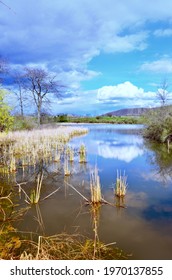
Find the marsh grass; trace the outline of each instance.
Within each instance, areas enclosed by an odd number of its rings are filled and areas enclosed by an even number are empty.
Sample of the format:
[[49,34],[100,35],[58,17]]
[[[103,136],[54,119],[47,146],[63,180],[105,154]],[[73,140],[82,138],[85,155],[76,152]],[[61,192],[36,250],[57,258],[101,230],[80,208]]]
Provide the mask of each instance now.
[[55,152],[54,157],[54,162],[60,162],[61,158],[61,154],[60,151],[56,151],[58,152]]
[[114,191],[116,196],[119,197],[124,197],[126,195],[127,187],[127,176],[125,174],[125,170],[122,176],[121,173],[121,171],[118,171],[117,169],[117,175],[115,189]]
[[[9,173],[16,171],[19,166],[36,166],[41,159],[45,161],[60,161],[61,154],[66,150],[64,148],[67,142],[73,137],[88,133],[88,130],[84,128],[72,127],[59,127],[57,128],[46,129],[27,131],[23,131],[9,132],[8,134],[0,133],[0,163],[5,167],[9,167]],[[71,153],[71,160],[72,158],[72,151]]]
[[94,170],[94,171],[91,172],[90,177],[90,183],[91,199],[91,203],[95,204],[103,202],[102,201],[102,196],[101,189],[100,178],[98,174],[98,170],[96,166]]
[[37,176],[36,183],[37,181],[36,189],[34,189],[31,191],[30,198],[30,203],[33,204],[37,204],[39,202],[41,194],[41,191],[43,179],[43,171],[41,174],[40,172]]
[[22,242],[23,253],[19,255],[20,260],[94,260],[98,259],[107,260],[111,259],[116,260],[128,259],[130,257],[117,247],[111,246],[102,242],[98,241],[97,242],[99,246],[99,254],[94,255],[94,240],[88,238],[82,235],[78,234],[72,234],[62,233],[57,235],[47,237],[43,236],[39,236],[37,243],[32,241],[30,244],[26,241]]
[[23,186],[29,184],[28,182],[17,183],[16,181],[16,186],[17,186],[19,191],[19,195],[21,198],[21,193],[23,193],[25,197],[25,202],[30,205],[34,204],[38,204],[40,200],[41,201],[47,199],[55,193],[60,189],[60,187],[50,193],[46,196],[42,198],[41,197],[41,191],[43,182],[43,178],[44,174],[43,172],[37,174],[36,183],[36,187],[31,190],[30,194],[29,194],[25,191]]
[[64,176],[70,176],[71,174],[71,172],[69,168],[68,156],[66,153],[64,160]]
[[74,161],[74,149],[71,147],[69,151],[69,161],[72,162]]
[[80,148],[79,149],[79,162],[82,163],[86,163],[87,162],[86,157],[86,148],[84,144],[81,144]]
[[15,229],[12,224],[15,221],[20,219],[23,214],[25,210],[21,209],[18,211],[15,210],[15,206],[13,202],[12,195],[13,197],[13,190],[8,184],[4,183],[1,180],[0,187],[0,259],[13,259],[13,255],[17,252],[21,245],[21,242],[19,237]]
[[10,172],[16,172],[17,168],[16,167],[16,160],[13,154],[12,154],[10,158],[9,169]]

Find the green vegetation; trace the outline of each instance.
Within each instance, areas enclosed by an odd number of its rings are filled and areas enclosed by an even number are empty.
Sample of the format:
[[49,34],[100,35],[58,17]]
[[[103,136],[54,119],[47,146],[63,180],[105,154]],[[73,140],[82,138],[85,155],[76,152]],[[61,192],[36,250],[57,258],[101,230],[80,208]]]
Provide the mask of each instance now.
[[106,116],[88,117],[73,117],[65,115],[59,115],[61,116],[56,116],[52,117],[52,121],[55,122],[59,122],[84,123],[104,123],[121,124],[138,124],[143,123],[143,121],[142,117],[123,116]]
[[37,127],[37,122],[35,117],[28,116],[24,116],[16,115],[13,117],[14,121],[13,124],[11,128],[13,131],[20,130],[31,130]]
[[156,141],[160,143],[162,143],[166,142],[166,139],[168,135],[172,134],[172,106],[164,106],[155,110],[149,111],[146,116],[144,116],[146,124],[146,127],[143,134],[145,138]]
[[82,163],[86,163],[86,148],[84,144],[81,144],[79,151],[79,162]]
[[4,100],[7,94],[7,91],[0,89],[0,129],[1,133],[3,131],[9,131],[11,128],[13,124],[14,119],[10,114],[10,107],[6,104],[5,100]]
[[14,254],[16,254],[21,245],[21,242],[19,237],[15,229],[12,225],[12,222],[17,219],[18,219],[21,213],[15,211],[13,202],[12,201],[12,188],[8,187],[10,186],[1,181],[0,186],[0,259],[12,259]]

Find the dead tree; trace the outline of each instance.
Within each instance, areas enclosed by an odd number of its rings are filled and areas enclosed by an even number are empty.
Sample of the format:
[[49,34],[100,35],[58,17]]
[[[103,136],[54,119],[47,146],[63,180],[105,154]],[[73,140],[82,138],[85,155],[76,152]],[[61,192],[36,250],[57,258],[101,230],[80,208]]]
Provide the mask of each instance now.
[[158,99],[160,102],[162,107],[164,107],[167,103],[169,95],[168,89],[169,85],[166,79],[164,79],[161,84],[157,91],[157,95],[156,93]]
[[36,107],[37,113],[37,118],[38,126],[40,125],[41,119],[41,112],[43,107],[43,103],[46,103],[47,107],[51,100],[51,96],[53,95],[57,98],[61,98],[60,90],[61,92],[62,85],[56,80],[56,76],[55,76],[41,68],[31,68],[27,67],[26,69],[25,67],[25,89],[29,92],[30,92],[33,98],[34,103]]

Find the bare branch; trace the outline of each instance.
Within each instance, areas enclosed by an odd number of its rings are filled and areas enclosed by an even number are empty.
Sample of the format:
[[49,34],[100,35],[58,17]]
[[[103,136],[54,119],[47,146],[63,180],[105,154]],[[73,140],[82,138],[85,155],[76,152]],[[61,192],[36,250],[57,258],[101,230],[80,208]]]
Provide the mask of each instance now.
[[162,106],[165,106],[168,100],[169,94],[168,89],[169,85],[166,79],[164,79],[158,89],[156,94],[159,101],[160,101]]
[[50,104],[50,98],[48,98],[52,93],[56,98],[60,98],[60,92],[61,86],[60,82],[56,81],[56,76],[51,74],[43,69],[39,68],[32,68],[29,67],[25,68],[25,87],[27,91],[30,91],[33,97],[34,102],[36,106],[37,112],[38,125],[40,125],[41,115],[43,105],[46,104],[46,106]]

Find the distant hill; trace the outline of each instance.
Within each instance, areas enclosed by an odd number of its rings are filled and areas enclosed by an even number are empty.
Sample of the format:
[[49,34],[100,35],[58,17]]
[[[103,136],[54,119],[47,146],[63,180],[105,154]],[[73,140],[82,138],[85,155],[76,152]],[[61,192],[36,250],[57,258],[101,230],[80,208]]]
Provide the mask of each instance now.
[[154,108],[149,109],[151,108],[130,108],[126,109],[122,109],[115,111],[109,112],[105,114],[101,115],[104,116],[138,116],[142,115],[148,111],[152,110]]

